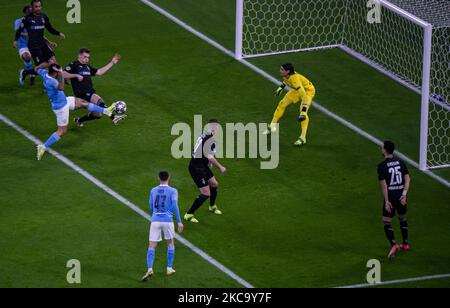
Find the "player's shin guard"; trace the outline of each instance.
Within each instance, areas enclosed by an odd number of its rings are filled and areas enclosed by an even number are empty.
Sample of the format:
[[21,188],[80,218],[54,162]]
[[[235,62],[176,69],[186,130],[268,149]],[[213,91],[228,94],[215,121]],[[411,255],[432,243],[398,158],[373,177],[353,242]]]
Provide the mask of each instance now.
[[210,187],[211,196],[210,197],[210,206],[212,206],[216,205],[216,200],[218,192],[218,191],[217,187]]
[[396,243],[394,233],[391,222],[384,221],[384,230],[387,238],[391,246],[394,246]]
[[148,268],[149,270],[153,268],[153,266],[155,255],[155,249],[153,248],[149,248],[147,254],[147,262]]
[[49,148],[59,141],[61,137],[55,132],[56,133],[53,133],[50,137],[44,144],[45,148],[47,149]]
[[170,245],[169,247],[168,245],[167,256],[167,266],[168,268],[172,268],[173,267],[173,263],[175,255],[175,249],[174,245]]
[[402,218],[399,218],[400,223],[400,227],[404,245],[408,245],[408,223],[406,218],[404,217],[400,217]]
[[202,205],[209,197],[205,195],[201,194],[194,200],[193,204],[187,213],[190,214],[194,214]]

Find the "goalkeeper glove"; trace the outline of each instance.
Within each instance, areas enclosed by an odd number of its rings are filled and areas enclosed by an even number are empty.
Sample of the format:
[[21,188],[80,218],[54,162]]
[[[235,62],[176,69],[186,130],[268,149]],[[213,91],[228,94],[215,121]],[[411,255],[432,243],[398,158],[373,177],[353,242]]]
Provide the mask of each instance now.
[[275,96],[279,96],[285,88],[286,86],[284,83],[280,85],[277,89],[274,94]]

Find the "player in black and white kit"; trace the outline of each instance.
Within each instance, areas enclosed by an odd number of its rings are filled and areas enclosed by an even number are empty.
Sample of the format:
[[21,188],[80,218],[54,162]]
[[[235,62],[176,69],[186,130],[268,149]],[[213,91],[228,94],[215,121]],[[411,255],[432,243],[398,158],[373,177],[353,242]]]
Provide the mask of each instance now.
[[[24,70],[21,76],[22,82],[27,75],[37,75],[36,72],[39,69],[48,67],[51,63],[56,63],[55,55],[48,45],[49,41],[44,38],[44,31],[47,30],[52,34],[58,36],[63,40],[65,39],[65,35],[53,28],[47,15],[42,12],[42,5],[40,0],[33,0],[31,3],[32,9],[32,13],[24,18],[22,23],[16,31],[15,39],[13,45],[17,47],[19,38],[25,30],[28,34],[28,47],[36,66],[35,69]],[[50,42],[52,47],[56,47],[56,43]]]
[[[411,249],[408,243],[408,225],[406,216],[407,210],[407,196],[410,185],[410,176],[406,165],[402,160],[394,158],[395,144],[390,141],[385,141],[381,149],[385,160],[378,165],[378,178],[380,182],[382,194],[384,198],[383,205],[383,214],[384,230],[391,246],[388,256],[388,258],[395,257],[396,253],[402,249],[407,250]],[[394,232],[392,226],[392,218],[397,215],[400,223],[400,227],[403,239],[403,242],[400,246],[395,240]]]
[[218,183],[210,167],[210,165],[217,167],[223,174],[227,169],[219,163],[215,156],[216,150],[216,144],[214,138],[213,138],[218,129],[219,122],[215,119],[211,119],[208,123],[207,131],[197,139],[192,155],[189,166],[189,171],[193,180],[199,189],[200,190],[200,194],[194,201],[191,207],[184,217],[185,220],[195,223],[199,222],[194,216],[195,211],[208,199],[210,199],[210,205],[209,209],[213,214],[221,215],[222,213],[217,207],[216,203]]
[[[86,48],[81,48],[78,52],[78,58],[66,66],[65,71],[72,76],[82,76],[82,79],[76,78],[71,78],[71,84],[75,97],[83,100],[89,103],[92,103],[104,108],[107,107],[104,101],[96,92],[93,86],[92,76],[102,76],[121,60],[121,56],[117,53],[109,63],[102,68],[98,69],[89,65],[90,57],[90,50]],[[94,120],[101,118],[102,114],[94,112],[89,112],[88,114],[80,118],[75,118],[74,120],[78,127],[83,127],[83,122]],[[127,117],[125,115],[113,115],[110,117],[114,124],[116,124]]]

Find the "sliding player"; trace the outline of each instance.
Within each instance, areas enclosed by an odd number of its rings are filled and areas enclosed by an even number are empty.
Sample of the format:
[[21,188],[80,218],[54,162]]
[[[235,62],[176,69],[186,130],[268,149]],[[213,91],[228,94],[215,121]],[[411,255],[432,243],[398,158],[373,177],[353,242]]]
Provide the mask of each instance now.
[[32,8],[32,13],[25,17],[16,32],[15,39],[13,43],[14,47],[18,48],[18,41],[24,31],[26,31],[28,35],[28,47],[31,55],[36,65],[35,69],[31,68],[24,71],[21,75],[21,81],[28,75],[32,75],[36,74],[36,70],[47,67],[52,63],[56,63],[55,55],[49,46],[47,41],[44,36],[44,30],[47,29],[51,34],[59,36],[63,41],[66,35],[54,29],[50,22],[49,18],[42,12],[42,8],[41,1],[37,0],[33,0],[31,4]]
[[[378,165],[378,178],[380,182],[382,194],[384,198],[383,207],[383,214],[384,230],[391,246],[388,257],[392,259],[401,248],[406,251],[411,249],[408,243],[408,224],[406,216],[407,210],[407,195],[410,185],[410,178],[408,170],[404,162],[393,157],[395,146],[393,142],[389,141],[385,141],[381,149],[385,160]],[[403,242],[400,246],[396,243],[394,233],[392,226],[392,219],[397,214],[400,224],[401,233],[403,238]]]
[[309,124],[309,117],[308,112],[315,94],[315,88],[311,82],[305,77],[297,73],[291,63],[281,65],[280,73],[284,81],[276,91],[274,95],[279,96],[285,87],[289,86],[291,89],[279,103],[268,130],[263,133],[268,134],[276,132],[278,122],[283,115],[287,107],[292,104],[300,103],[300,115],[298,120],[301,124],[301,134],[298,140],[293,144],[296,146],[301,146],[306,144],[306,137]]
[[[121,57],[118,53],[113,57],[110,63],[99,69],[93,67],[89,65],[90,57],[90,50],[86,48],[81,48],[78,52],[78,56],[77,60],[70,63],[65,69],[66,72],[83,76],[83,80],[81,81],[76,78],[71,78],[71,84],[75,97],[79,98],[104,108],[106,108],[104,100],[97,94],[93,86],[93,82],[91,77],[104,75],[107,72],[120,61]],[[91,112],[80,118],[75,118],[74,121],[79,127],[83,127],[84,122],[98,119],[101,117],[101,113]],[[126,118],[126,115],[112,115],[111,119],[115,125],[122,120]]]
[[174,214],[178,224],[178,232],[182,234],[184,227],[181,221],[178,205],[178,193],[176,189],[169,186],[169,173],[165,171],[161,171],[158,177],[160,185],[151,190],[149,200],[150,210],[152,214],[149,239],[149,248],[147,252],[147,263],[148,269],[147,273],[143,276],[142,281],[146,281],[154,274],[153,270],[153,266],[157,244],[162,240],[162,233],[164,233],[164,237],[167,242],[168,247],[167,254],[167,261],[168,263],[166,273],[170,275],[174,274],[173,264],[175,253],[174,239],[175,237],[175,231],[173,220],[173,216]]
[[108,116],[111,116],[115,107],[115,104],[108,108],[103,108],[73,97],[66,97],[64,93],[64,73],[60,65],[55,64],[51,64],[48,70],[42,69],[38,69],[37,72],[44,80],[44,87],[50,100],[52,109],[56,116],[58,128],[44,144],[38,145],[37,150],[37,159],[41,160],[47,149],[54,145],[67,132],[69,121],[69,111],[78,108],[84,108],[94,112],[99,112]]
[[216,146],[213,136],[218,131],[218,121],[215,119],[211,119],[208,123],[207,132],[198,138],[194,147],[192,158],[189,165],[189,171],[194,182],[200,190],[200,195],[194,200],[193,204],[184,217],[185,220],[195,223],[199,222],[194,216],[195,211],[200,208],[207,199],[210,199],[209,211],[220,216],[222,213],[218,208],[215,202],[217,197],[219,184],[210,168],[210,164],[218,168],[222,174],[227,169],[219,163],[215,156]]

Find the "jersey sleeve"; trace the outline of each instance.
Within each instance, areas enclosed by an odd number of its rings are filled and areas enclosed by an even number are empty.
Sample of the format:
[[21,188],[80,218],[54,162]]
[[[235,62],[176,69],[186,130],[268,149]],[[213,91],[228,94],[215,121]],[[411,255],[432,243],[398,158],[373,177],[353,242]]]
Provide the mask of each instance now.
[[174,189],[171,196],[171,200],[173,208],[173,214],[175,215],[177,222],[177,223],[181,223],[180,210],[179,212],[178,201],[178,191],[175,189]]
[[401,163],[401,171],[403,175],[409,175],[409,171],[406,165],[402,160]]
[[55,29],[51,24],[49,19],[48,16],[44,15],[45,23],[45,27],[51,34],[59,36],[60,34],[60,32]]
[[90,66],[89,66],[91,74],[91,76],[96,76],[96,75],[98,71],[98,69],[94,67]]
[[71,63],[70,63],[66,66],[64,70],[69,73],[74,74],[75,74],[76,70],[74,62],[73,62]]
[[386,180],[386,174],[385,169],[383,164],[379,164],[377,170],[379,182],[380,181]]
[[149,200],[149,207],[152,214],[153,212],[154,198],[153,194],[153,190],[150,191]]
[[25,27],[27,19],[25,18],[23,18],[21,23],[20,23],[15,31],[15,41],[19,41],[18,40],[20,37],[23,31],[23,30]]
[[37,71],[36,69],[36,73],[43,78],[48,74],[48,71],[44,69],[38,69]]

